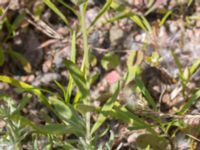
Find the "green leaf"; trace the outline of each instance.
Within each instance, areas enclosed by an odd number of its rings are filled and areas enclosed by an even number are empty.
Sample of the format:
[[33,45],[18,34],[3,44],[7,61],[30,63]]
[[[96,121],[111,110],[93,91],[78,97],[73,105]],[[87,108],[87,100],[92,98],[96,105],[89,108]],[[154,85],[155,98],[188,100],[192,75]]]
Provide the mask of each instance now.
[[9,49],[8,53],[15,62],[16,60],[16,64],[17,62],[21,62],[20,63],[22,66],[24,71],[28,72],[26,73],[31,73],[32,72],[32,68],[30,63],[29,62],[24,56],[17,52],[10,49]]
[[193,103],[197,100],[198,100],[198,99],[200,96],[200,89],[198,90],[190,97],[188,101],[183,107],[179,113],[180,114],[185,114],[189,109]]
[[27,126],[32,128],[33,130],[34,131],[38,133],[45,134],[54,135],[71,134],[76,134],[78,133],[77,128],[74,127],[69,125],[67,127],[67,125],[55,123],[55,124],[52,123],[44,125],[40,125],[36,124],[32,121],[22,116],[16,115],[9,118],[12,119],[14,121],[18,121],[20,120],[22,126],[26,127]]
[[156,106],[155,102],[150,94],[141,80],[137,77],[135,78],[137,87],[139,87],[139,89],[144,96],[150,106],[152,106],[153,109],[156,110]]
[[79,17],[79,15],[73,7],[72,7],[62,0],[56,0],[71,11],[78,17]]
[[66,25],[69,25],[69,23],[67,19],[59,9],[49,0],[43,0],[44,3],[52,10],[64,21]]
[[[73,31],[71,43],[71,60],[74,64],[76,61],[76,33],[77,32]],[[70,74],[68,85],[64,96],[65,98],[65,100],[67,103],[70,102],[71,94],[72,94],[72,90],[74,86],[73,79],[71,75]]]
[[95,106],[82,104],[78,104],[77,103],[76,108],[80,113],[85,114],[88,112],[96,112],[97,110],[97,108],[93,107]]
[[190,73],[188,67],[186,67],[183,73],[183,77],[186,82],[188,81],[190,77]]
[[128,71],[125,75],[124,77],[125,79],[125,85],[129,84],[130,82],[134,80],[136,76],[140,73],[140,69],[138,65],[134,65],[136,66],[130,66],[128,67]]
[[134,14],[133,13],[128,11],[123,11],[125,12],[122,12],[119,14],[109,19],[107,22],[110,23],[121,20],[121,19],[130,17]]
[[106,54],[105,54],[101,60],[101,63],[104,69],[107,70],[113,69],[117,67],[120,61],[119,56],[113,53],[108,53]]
[[133,127],[135,131],[136,127],[138,129],[146,129],[152,133],[156,133],[155,132],[151,127],[151,126],[137,116],[128,110],[125,106],[120,106],[122,105],[118,103],[120,102],[116,102],[112,110],[113,111],[105,112],[106,113],[115,118],[129,125],[131,130],[133,130]]
[[88,1],[86,0],[70,0],[76,5],[80,5]]
[[2,47],[0,45],[0,65],[1,67],[4,63],[4,53]]
[[34,87],[33,86],[21,81],[15,79],[7,76],[1,76],[0,74],[0,81],[10,84],[18,88],[21,88],[22,89],[33,93],[40,98],[41,102],[43,102],[48,108],[52,110],[51,106],[49,105],[48,101],[44,95],[42,94],[41,90],[38,89]]
[[144,24],[143,23],[143,22],[139,16],[138,15],[134,15],[130,17],[131,19],[132,20],[142,29],[146,31],[147,31],[147,30]]
[[197,59],[192,65],[189,69],[190,75],[194,74],[196,71],[200,66],[200,59]]
[[[105,103],[101,111],[101,112],[105,112],[110,111],[112,110],[112,106],[113,107],[118,95],[120,87],[119,88],[119,84],[118,82],[118,86],[115,92],[111,98]],[[91,132],[92,135],[105,121],[106,119],[106,116],[104,114],[100,113],[97,120],[93,126]]]
[[90,26],[91,27],[97,22],[100,17],[104,15],[107,10],[108,12],[109,7],[110,8],[112,1],[113,0],[107,0],[103,7],[100,11],[99,13],[92,22]]
[[55,97],[50,97],[49,100],[51,104],[52,104],[60,118],[62,119],[62,121],[66,122],[72,126],[73,126],[79,129],[80,134],[82,137],[85,133],[85,126],[82,119],[81,118],[74,108],[70,105],[72,104],[66,104],[63,102],[59,100]]
[[79,90],[81,93],[83,98],[87,98],[85,97],[89,96],[90,91],[89,93],[89,91],[88,84],[85,79],[83,73],[79,70],[78,66],[73,63],[72,61],[68,60],[66,60],[65,63],[66,66],[69,71],[71,76],[72,76],[73,79],[75,84],[76,84],[79,89]]
[[37,125],[33,126],[32,124],[32,126],[37,132],[45,134],[54,134],[52,135],[59,134],[69,134],[76,133],[76,131],[77,129],[72,126],[67,126],[63,124],[48,124],[46,125]]
[[152,31],[151,26],[147,19],[145,18],[147,17],[141,16],[140,16],[142,20],[142,24],[143,23],[145,27],[148,32]]
[[159,26],[161,26],[165,23],[167,19],[173,12],[172,10],[168,10],[164,16],[161,20],[159,24]]

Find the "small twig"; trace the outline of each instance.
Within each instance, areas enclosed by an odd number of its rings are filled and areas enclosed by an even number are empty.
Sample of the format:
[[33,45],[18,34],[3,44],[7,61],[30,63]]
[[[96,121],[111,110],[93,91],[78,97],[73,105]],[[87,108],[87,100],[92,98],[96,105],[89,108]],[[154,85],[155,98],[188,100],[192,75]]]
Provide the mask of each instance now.
[[24,10],[27,15],[25,19],[31,24],[34,26],[43,33],[48,36],[55,39],[60,40],[64,39],[62,35],[61,35],[49,26],[48,24],[41,20],[36,19],[31,12],[27,9]]
[[195,140],[199,142],[200,142],[200,139],[199,139],[192,135],[188,134],[186,134],[186,135]]

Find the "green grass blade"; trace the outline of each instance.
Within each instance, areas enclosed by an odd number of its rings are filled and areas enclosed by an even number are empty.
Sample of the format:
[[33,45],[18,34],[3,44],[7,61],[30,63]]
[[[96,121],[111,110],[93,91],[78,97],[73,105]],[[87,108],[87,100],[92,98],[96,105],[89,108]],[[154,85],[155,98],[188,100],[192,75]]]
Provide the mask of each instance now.
[[79,15],[76,10],[62,0],[56,0],[60,3],[72,12],[78,17],[79,17]]
[[190,97],[188,101],[184,106],[179,113],[180,114],[185,114],[189,109],[194,102],[200,98],[200,89],[198,90]]
[[57,87],[61,88],[60,89],[63,93],[65,96],[65,89],[58,81],[54,80],[54,82],[57,86]]
[[136,80],[136,84],[139,88],[141,92],[144,96],[149,105],[152,106],[153,109],[156,110],[156,104],[154,100],[146,88],[141,80],[137,77],[134,79]]
[[67,19],[59,9],[49,0],[43,0],[44,3],[52,10],[64,21],[66,25],[69,25],[69,23]]
[[[71,45],[71,60],[74,64],[76,61],[76,33],[77,32],[73,31]],[[73,80],[71,76],[70,75],[68,84],[65,94],[64,98],[65,96],[65,101],[68,103],[70,100],[71,95],[73,87],[74,87]]]
[[76,61],[76,33],[74,30],[72,36],[71,48],[72,52],[71,50],[71,60],[74,64]]
[[72,61],[68,60],[67,61],[66,59],[65,64],[70,73],[71,77],[72,77],[74,82],[77,86],[78,87],[80,92],[81,92],[83,98],[87,98],[85,97],[89,96],[89,92],[90,94],[89,90],[88,85],[85,78],[83,74],[80,70],[77,65],[75,65]]
[[105,4],[102,9],[101,9],[99,13],[92,22],[89,28],[91,28],[94,24],[95,26],[95,24],[98,20],[100,17],[104,15],[107,10],[108,12],[108,10],[110,7],[112,3],[112,0],[107,0]]
[[130,12],[123,12],[121,13],[120,14],[109,19],[107,22],[110,23],[117,21],[118,21],[124,18],[130,17],[134,14]]
[[151,32],[152,31],[151,26],[149,22],[146,18],[147,17],[141,16],[142,21],[144,26],[145,26],[145,29],[149,32]]
[[164,16],[161,20],[159,24],[159,26],[161,26],[165,23],[167,19],[173,12],[172,10],[168,10]]
[[145,31],[147,31],[146,27],[145,26],[142,21],[138,15],[134,15],[130,17],[131,19],[132,20],[141,28]]
[[45,96],[44,96],[40,90],[24,82],[16,80],[16,79],[6,76],[1,76],[0,74],[0,81],[10,84],[18,88],[20,88],[29,92],[31,92],[37,96],[38,96],[41,101],[42,102],[50,109],[52,110],[51,106],[49,105],[48,101]]
[[[111,111],[114,105],[118,95],[119,91],[119,84],[118,82],[118,86],[115,92],[111,98],[105,103],[101,111],[104,112]],[[93,126],[91,130],[91,134],[92,134],[105,122],[106,118],[106,116],[104,114],[100,113],[98,118],[94,125]]]

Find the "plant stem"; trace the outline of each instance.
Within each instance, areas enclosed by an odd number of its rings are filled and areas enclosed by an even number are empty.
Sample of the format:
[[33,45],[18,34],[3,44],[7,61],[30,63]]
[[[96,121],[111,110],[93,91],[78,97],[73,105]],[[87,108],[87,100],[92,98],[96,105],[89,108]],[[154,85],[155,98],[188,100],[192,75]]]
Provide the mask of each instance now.
[[[82,64],[81,69],[85,75],[86,80],[88,79],[89,69],[89,62],[90,50],[88,46],[87,31],[87,29],[85,25],[85,3],[84,3],[80,5],[80,10],[81,16],[80,14],[81,27],[81,31],[83,36],[84,52],[83,60]],[[86,134],[85,141],[88,147],[87,149],[91,149],[89,148],[90,146],[91,137],[90,130],[90,120],[91,116],[90,112],[88,112],[85,114],[86,124]],[[85,100],[85,104],[86,104],[90,105],[90,97],[88,96]],[[89,86],[89,81],[88,83],[88,88]]]

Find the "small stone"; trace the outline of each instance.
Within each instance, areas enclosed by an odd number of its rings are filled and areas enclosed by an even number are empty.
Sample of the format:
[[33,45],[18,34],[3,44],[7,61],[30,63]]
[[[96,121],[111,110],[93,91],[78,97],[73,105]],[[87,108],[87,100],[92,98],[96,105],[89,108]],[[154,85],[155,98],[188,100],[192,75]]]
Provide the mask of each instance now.
[[55,54],[53,61],[54,65],[55,63],[56,68],[62,68],[60,67],[64,66],[63,61],[65,59],[68,57],[69,57],[69,55],[71,51],[71,50],[70,46],[68,46],[64,48]]
[[41,79],[40,78],[41,83],[48,84],[52,81],[55,80],[59,80],[61,78],[59,74],[55,73],[46,73],[48,74],[44,74]]
[[119,40],[123,37],[123,31],[119,28],[115,26],[111,28],[110,31],[110,38],[109,36],[111,44],[116,44],[118,41]]
[[100,36],[99,38],[99,33],[100,32],[96,31],[94,32],[89,36],[88,43],[94,46],[97,46],[99,41]]

